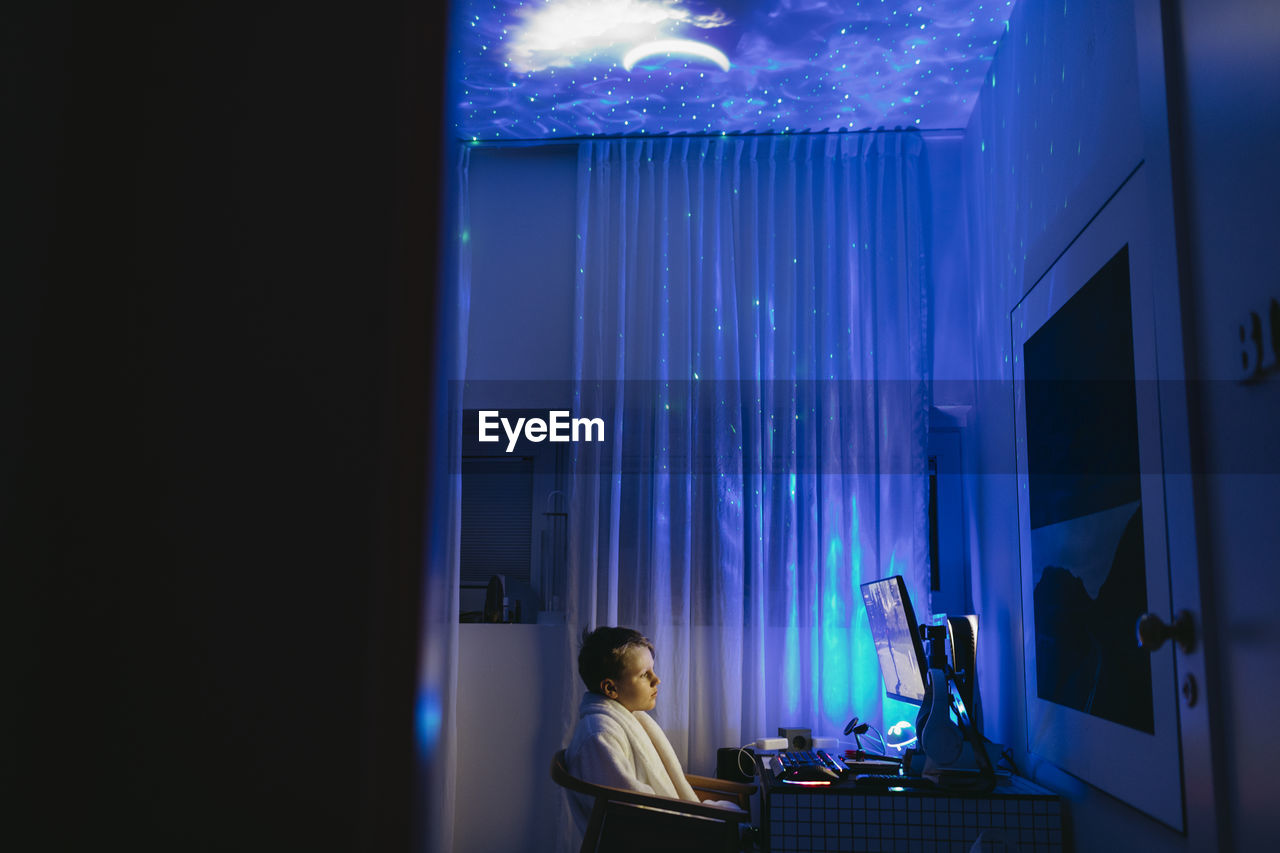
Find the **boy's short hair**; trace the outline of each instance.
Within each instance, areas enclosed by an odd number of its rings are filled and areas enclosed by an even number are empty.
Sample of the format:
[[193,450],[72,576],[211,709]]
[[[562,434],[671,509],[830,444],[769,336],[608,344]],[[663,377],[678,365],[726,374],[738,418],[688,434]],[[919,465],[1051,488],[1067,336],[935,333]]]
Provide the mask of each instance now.
[[583,630],[578,658],[578,671],[589,692],[601,693],[601,683],[605,678],[619,679],[622,674],[625,657],[630,649],[639,647],[647,649],[652,654],[656,653],[650,640],[634,629],[619,627],[601,627],[593,631]]

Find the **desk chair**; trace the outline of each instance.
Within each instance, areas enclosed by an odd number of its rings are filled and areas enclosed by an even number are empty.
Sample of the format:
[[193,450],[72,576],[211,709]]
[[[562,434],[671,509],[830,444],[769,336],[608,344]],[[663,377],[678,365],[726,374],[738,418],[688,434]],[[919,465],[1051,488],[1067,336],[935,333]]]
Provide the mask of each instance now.
[[713,806],[589,783],[570,775],[565,764],[565,752],[561,750],[555,754],[551,766],[551,778],[563,788],[595,798],[579,853],[629,853],[633,851],[659,851],[663,853],[699,853],[721,851],[728,853],[742,849],[741,826],[749,822],[750,798],[757,786],[686,774],[686,778],[699,798],[735,801],[744,811],[740,813]]

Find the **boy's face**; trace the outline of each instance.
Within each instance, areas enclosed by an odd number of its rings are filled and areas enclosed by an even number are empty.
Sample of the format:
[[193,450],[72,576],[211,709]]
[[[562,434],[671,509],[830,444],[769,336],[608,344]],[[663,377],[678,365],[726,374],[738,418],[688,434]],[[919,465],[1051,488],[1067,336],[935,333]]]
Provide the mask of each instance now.
[[651,711],[656,705],[657,687],[660,681],[653,669],[653,656],[647,648],[632,646],[623,657],[623,670],[618,679],[607,678],[601,683],[605,695],[619,702],[630,711]]

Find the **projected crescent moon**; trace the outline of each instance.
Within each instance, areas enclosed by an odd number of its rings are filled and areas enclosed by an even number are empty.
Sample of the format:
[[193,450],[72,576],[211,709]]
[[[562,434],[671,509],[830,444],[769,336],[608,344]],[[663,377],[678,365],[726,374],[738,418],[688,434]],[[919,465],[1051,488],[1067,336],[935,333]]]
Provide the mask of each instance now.
[[623,57],[622,64],[626,71],[630,71],[641,60],[650,56],[668,54],[680,54],[702,58],[711,61],[725,71],[729,71],[730,63],[728,57],[721,51],[704,43],[682,39],[668,39],[643,43],[633,48]]

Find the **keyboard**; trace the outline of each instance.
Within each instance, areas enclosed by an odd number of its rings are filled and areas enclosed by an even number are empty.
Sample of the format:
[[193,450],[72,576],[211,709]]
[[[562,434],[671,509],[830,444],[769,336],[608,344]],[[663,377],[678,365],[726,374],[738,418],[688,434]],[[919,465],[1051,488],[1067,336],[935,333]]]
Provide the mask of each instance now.
[[920,777],[906,776],[894,774],[857,774],[854,783],[868,787],[889,788],[939,789],[937,785],[931,780]]
[[815,751],[787,751],[777,753],[776,757],[783,770],[804,767],[823,767],[843,776],[848,770],[844,763],[823,749]]

